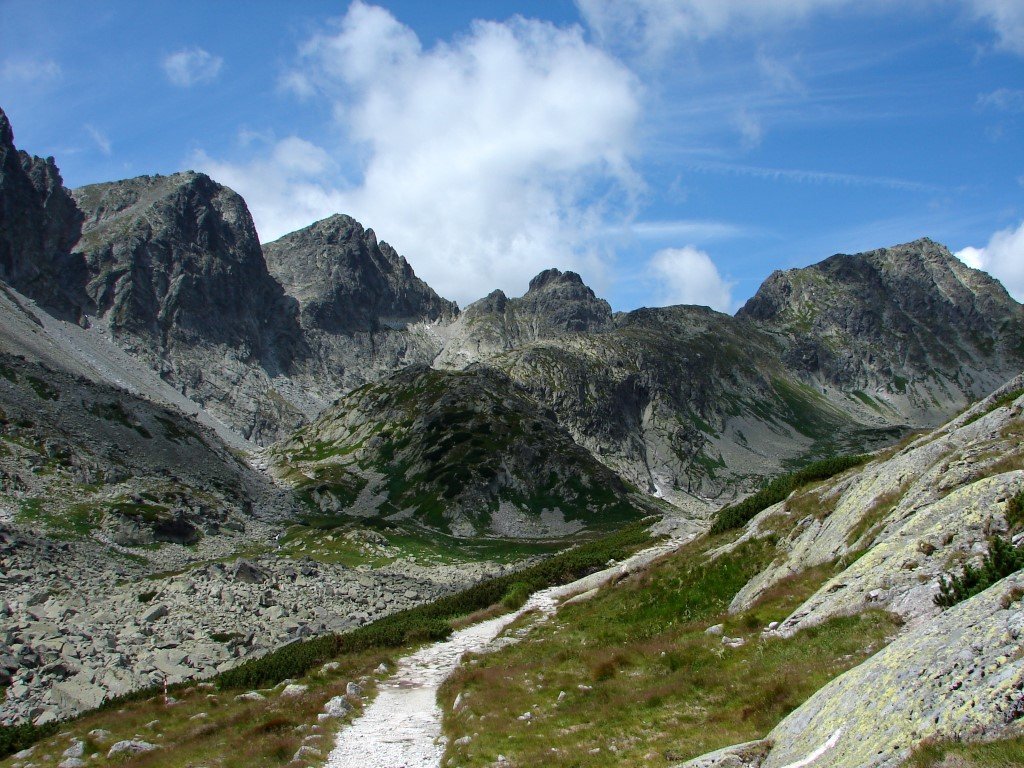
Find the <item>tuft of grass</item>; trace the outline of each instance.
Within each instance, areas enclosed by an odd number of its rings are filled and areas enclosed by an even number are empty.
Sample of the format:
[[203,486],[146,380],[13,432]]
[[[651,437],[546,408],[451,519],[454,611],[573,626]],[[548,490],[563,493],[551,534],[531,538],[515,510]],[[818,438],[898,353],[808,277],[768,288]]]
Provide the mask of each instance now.
[[973,415],[964,421],[962,426],[966,426],[975,422],[999,408],[1007,406],[1011,404],[1024,394],[1024,389],[1018,389],[1005,393],[991,402],[984,409]]
[[1011,532],[1014,533],[1024,528],[1024,489],[1015,495],[1008,501],[1005,514]]
[[847,533],[846,542],[848,546],[853,546],[864,537],[871,539],[877,534],[881,523],[893,510],[906,494],[911,483],[908,481],[898,488],[877,497],[869,508],[865,510],[857,524]]
[[953,740],[926,740],[919,745],[908,760],[903,764],[905,768],[1024,768],[1024,735],[1015,737],[985,742],[965,742]]

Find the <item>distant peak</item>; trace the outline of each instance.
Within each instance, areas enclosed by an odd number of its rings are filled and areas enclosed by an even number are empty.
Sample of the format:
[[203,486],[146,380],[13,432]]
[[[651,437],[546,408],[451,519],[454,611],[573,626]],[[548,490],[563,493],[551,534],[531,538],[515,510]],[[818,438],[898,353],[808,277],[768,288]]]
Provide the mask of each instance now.
[[12,146],[14,137],[12,127],[4,111],[0,107],[0,145]]
[[585,285],[580,275],[572,271],[563,272],[556,268],[551,268],[541,272],[530,281],[528,292],[534,292],[554,284],[570,284],[582,286]]

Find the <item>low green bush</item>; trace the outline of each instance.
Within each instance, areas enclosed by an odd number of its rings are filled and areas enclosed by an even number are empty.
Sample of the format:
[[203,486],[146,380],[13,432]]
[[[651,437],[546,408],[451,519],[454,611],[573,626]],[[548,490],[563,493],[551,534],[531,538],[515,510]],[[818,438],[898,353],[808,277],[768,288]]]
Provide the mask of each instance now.
[[1001,579],[1024,568],[1024,549],[1016,549],[1008,539],[997,537],[991,540],[990,547],[980,567],[976,568],[969,564],[965,565],[960,576],[953,575],[941,578],[939,584],[940,591],[934,598],[935,604],[946,609],[983,591]]
[[717,514],[710,532],[715,534],[742,527],[761,511],[785,499],[795,490],[808,483],[827,479],[846,470],[864,463],[870,459],[870,455],[847,455],[829,457],[809,464],[796,472],[774,478],[759,490],[739,503],[723,507]]

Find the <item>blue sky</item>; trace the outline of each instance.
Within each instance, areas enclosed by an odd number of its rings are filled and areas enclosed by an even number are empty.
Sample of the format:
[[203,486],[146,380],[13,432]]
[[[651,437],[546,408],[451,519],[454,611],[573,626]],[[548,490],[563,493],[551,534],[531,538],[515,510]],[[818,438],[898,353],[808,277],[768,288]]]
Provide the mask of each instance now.
[[854,252],[930,236],[1003,281],[1019,301],[1024,295],[1024,2],[1013,0],[581,0],[574,2],[247,2],[60,2],[0,0],[0,100],[23,150],[56,157],[68,186],[193,168],[204,171],[246,196],[264,242],[337,211],[352,214],[406,256],[420,276],[461,306],[497,287],[520,295],[532,275],[549,266],[576,270],[618,310],[668,303],[698,303],[733,312],[771,271],[810,264],[837,252]]

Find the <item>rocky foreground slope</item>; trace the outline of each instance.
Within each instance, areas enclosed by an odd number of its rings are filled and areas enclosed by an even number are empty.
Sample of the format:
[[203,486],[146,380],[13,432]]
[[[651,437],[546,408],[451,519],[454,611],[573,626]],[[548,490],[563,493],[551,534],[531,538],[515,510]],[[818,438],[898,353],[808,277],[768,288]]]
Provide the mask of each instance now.
[[900,765],[912,748],[927,739],[973,740],[1024,734],[1024,601],[1024,575],[1019,571],[945,610],[935,604],[940,579],[968,564],[978,566],[996,536],[1024,545],[1023,521],[1010,503],[1024,494],[1024,376],[1020,376],[949,424],[843,477],[797,494],[759,514],[732,548],[754,539],[779,536],[782,554],[737,594],[730,610],[742,611],[782,580],[827,563],[847,563],[767,636],[788,637],[833,618],[878,608],[897,614],[904,623],[898,637],[877,654],[827,685],[782,721],[760,743],[744,745],[686,763],[689,768],[735,765],[781,768],[818,755],[814,764],[853,768]]

